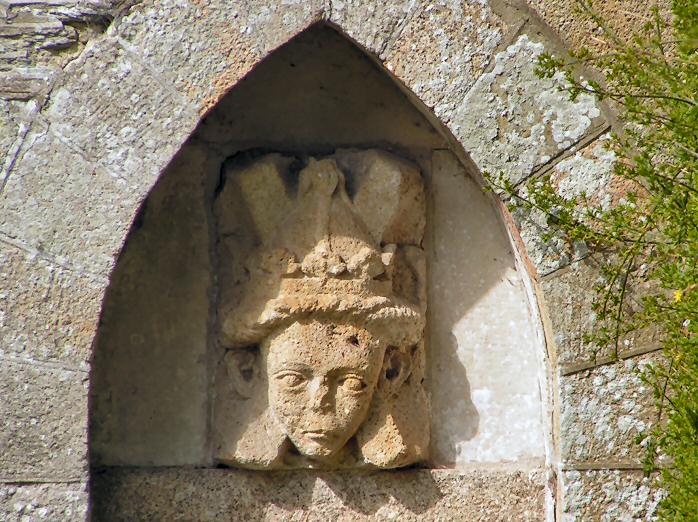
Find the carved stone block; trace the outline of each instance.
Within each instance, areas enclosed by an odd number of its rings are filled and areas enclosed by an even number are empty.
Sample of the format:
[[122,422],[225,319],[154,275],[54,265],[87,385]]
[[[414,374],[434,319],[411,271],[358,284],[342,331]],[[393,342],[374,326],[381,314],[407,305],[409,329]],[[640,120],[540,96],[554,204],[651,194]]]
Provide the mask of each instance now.
[[425,220],[425,196],[420,172],[414,165],[385,151],[375,150],[344,150],[323,158],[300,158],[273,153],[252,159],[236,158],[224,167],[223,182],[216,201],[218,298],[217,311],[217,358],[213,431],[214,456],[218,463],[254,469],[379,467],[390,468],[405,466],[426,458],[429,443],[427,398],[424,388],[425,259],[422,242]]

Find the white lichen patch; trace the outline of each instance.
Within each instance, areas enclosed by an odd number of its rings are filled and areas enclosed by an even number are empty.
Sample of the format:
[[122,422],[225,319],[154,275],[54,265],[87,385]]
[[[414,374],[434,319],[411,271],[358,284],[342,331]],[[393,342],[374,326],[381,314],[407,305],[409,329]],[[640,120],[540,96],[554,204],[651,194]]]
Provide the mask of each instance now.
[[[570,102],[568,92],[557,90],[544,90],[534,97],[543,109],[543,122],[551,125],[552,136],[559,149],[566,148],[572,143],[580,139],[591,125],[594,118],[599,116],[600,112],[593,97],[588,95],[579,96],[575,102]],[[559,72],[554,75],[554,82],[559,86],[566,86],[565,73]]]
[[449,125],[481,170],[494,174],[504,172],[512,182],[518,182],[525,178],[555,155],[579,141],[591,127],[600,112],[593,97],[584,95],[571,102],[567,93],[560,90],[564,85],[564,80],[560,75],[550,79],[542,79],[535,75],[536,60],[545,50],[544,45],[530,40],[527,35],[521,35],[516,42],[495,56],[495,64],[492,71],[482,75],[454,112]]
[[592,204],[597,204],[600,208],[605,210],[609,208],[611,201],[611,196],[608,190],[609,183],[612,177],[614,164],[616,160],[616,153],[608,148],[610,136],[605,134],[600,139],[573,155],[560,161],[555,167],[551,180],[556,186],[558,193],[567,199],[571,199],[585,194]]
[[23,521],[80,520],[85,518],[87,513],[87,494],[86,487],[82,484],[73,484],[67,485],[60,484],[22,485],[0,485],[0,519]]

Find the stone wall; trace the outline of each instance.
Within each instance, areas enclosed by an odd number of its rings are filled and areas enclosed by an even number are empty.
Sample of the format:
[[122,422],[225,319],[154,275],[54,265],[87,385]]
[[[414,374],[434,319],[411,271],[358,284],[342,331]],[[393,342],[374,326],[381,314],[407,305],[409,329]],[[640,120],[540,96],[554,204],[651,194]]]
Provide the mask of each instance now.
[[[600,146],[614,118],[588,97],[571,104],[557,89],[560,80],[539,80],[533,73],[536,55],[584,35],[587,27],[575,20],[563,3],[453,2],[320,0],[298,2],[148,1],[139,3],[30,0],[0,4],[0,287],[0,514],[6,519],[84,519],[88,510],[88,389],[93,342],[106,289],[134,217],[163,170],[206,113],[261,59],[313,23],[325,21],[338,28],[383,66],[472,174],[503,171],[516,182],[552,171],[561,179],[561,190],[578,190],[591,182],[601,196],[613,190],[608,167],[614,160]],[[634,439],[652,420],[650,397],[634,372],[658,348],[652,334],[627,340],[620,361],[592,357],[580,334],[590,327],[590,283],[601,277],[594,259],[583,245],[568,245],[559,238],[543,241],[546,225],[542,216],[502,211],[514,243],[529,268],[530,292],[535,293],[546,332],[546,361],[553,370],[542,394],[550,405],[549,423],[553,445],[548,449],[546,476],[519,474],[489,488],[488,479],[431,471],[416,471],[409,486],[392,486],[390,476],[377,475],[348,497],[338,493],[352,488],[346,478],[316,477],[313,493],[296,503],[261,495],[268,503],[262,509],[242,494],[239,504],[260,518],[339,516],[382,519],[398,516],[439,518],[476,505],[471,517],[492,520],[491,506],[500,506],[497,516],[541,519],[545,510],[565,520],[649,518],[660,496],[643,476]],[[95,487],[117,492],[123,509],[156,509],[147,493],[166,494],[162,510],[182,505],[212,486],[211,501],[232,495],[242,485],[267,491],[275,482],[252,474],[231,482],[218,471],[181,472],[194,489],[173,493],[167,474],[145,478],[137,471],[95,476]],[[355,507],[364,494],[376,499],[367,509]],[[542,499],[534,508],[519,499]],[[189,507],[193,513],[207,513],[201,505]],[[496,500],[504,489],[510,504]]]

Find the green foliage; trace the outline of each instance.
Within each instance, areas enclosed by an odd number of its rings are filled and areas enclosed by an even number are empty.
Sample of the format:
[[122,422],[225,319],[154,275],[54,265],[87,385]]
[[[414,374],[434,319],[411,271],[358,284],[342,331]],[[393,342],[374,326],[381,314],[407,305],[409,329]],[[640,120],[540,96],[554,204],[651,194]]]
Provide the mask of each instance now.
[[[663,520],[698,520],[698,3],[694,0],[673,0],[671,20],[665,20],[658,9],[653,10],[653,19],[628,41],[617,38],[604,19],[596,13],[590,0],[579,0],[580,9],[600,27],[609,49],[603,53],[580,49],[571,53],[571,60],[544,54],[539,60],[538,75],[551,78],[563,70],[568,84],[566,89],[572,98],[589,93],[617,108],[624,127],[613,138],[611,145],[618,158],[614,173],[620,193],[610,208],[601,208],[589,194],[566,198],[558,195],[550,178],[534,179],[521,186],[513,186],[500,176],[489,181],[509,194],[514,205],[545,214],[554,230],[562,231],[570,242],[584,241],[606,260],[603,283],[598,286],[595,307],[599,326],[592,339],[599,349],[611,347],[617,356],[619,340],[628,333],[654,324],[660,331],[664,362],[651,365],[643,375],[654,389],[660,416],[649,439],[647,471],[658,468],[658,455],[664,455],[660,483],[668,493],[658,512]],[[630,305],[626,296],[640,281],[647,290],[640,307]],[[592,66],[604,76],[602,81],[582,81],[574,74],[585,66]]]

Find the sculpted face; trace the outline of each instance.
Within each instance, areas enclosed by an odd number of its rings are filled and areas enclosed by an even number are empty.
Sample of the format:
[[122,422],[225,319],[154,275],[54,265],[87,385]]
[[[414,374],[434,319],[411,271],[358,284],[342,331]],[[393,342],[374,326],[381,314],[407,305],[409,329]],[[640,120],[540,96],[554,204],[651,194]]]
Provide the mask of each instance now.
[[318,460],[329,459],[339,451],[356,432],[367,414],[382,366],[386,347],[365,330],[357,327],[312,321],[295,323],[265,340],[262,351],[265,355],[269,382],[269,402],[276,418],[300,453]]

